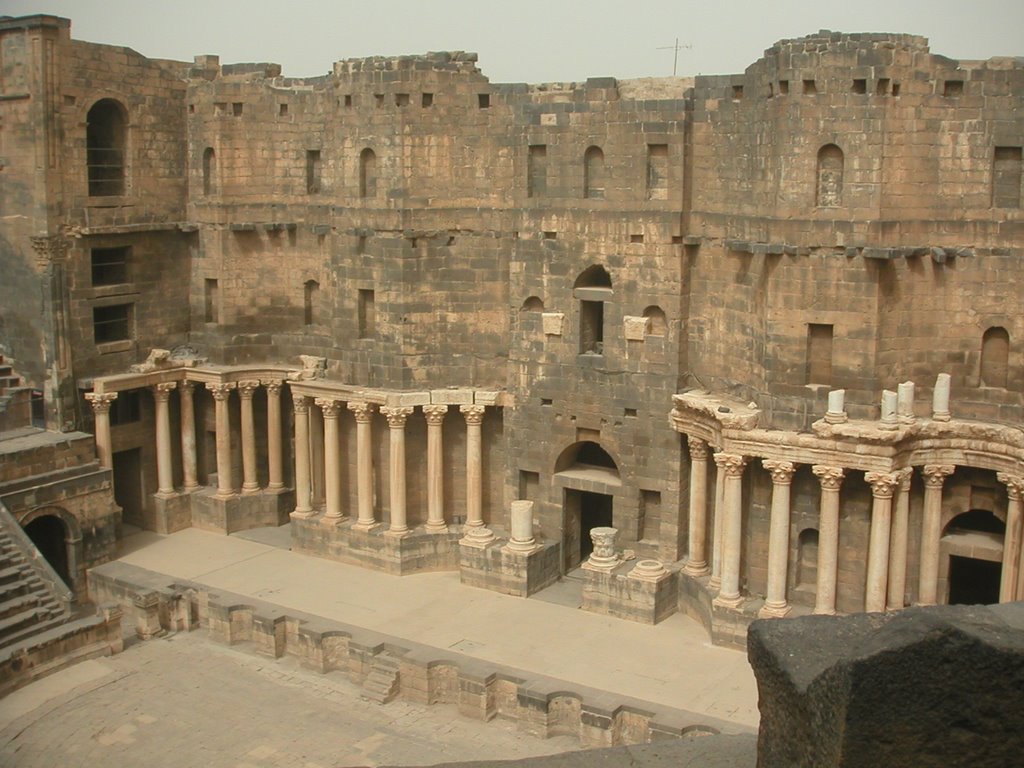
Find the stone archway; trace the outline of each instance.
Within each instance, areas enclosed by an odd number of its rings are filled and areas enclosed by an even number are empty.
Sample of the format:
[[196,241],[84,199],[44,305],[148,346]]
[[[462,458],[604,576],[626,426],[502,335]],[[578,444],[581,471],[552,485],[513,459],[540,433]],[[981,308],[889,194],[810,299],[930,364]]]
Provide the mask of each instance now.
[[615,519],[614,500],[622,486],[617,463],[602,446],[592,441],[579,441],[563,450],[554,465],[556,483],[562,487],[562,527],[563,569],[567,572],[577,567],[592,551],[590,532],[593,528],[614,526]]
[[71,513],[60,507],[49,506],[35,509],[18,516],[19,523],[53,570],[68,588],[76,595],[84,593],[85,579],[84,554],[82,548],[82,534],[79,522]]
[[945,527],[940,545],[940,583],[945,582],[946,589],[939,592],[946,593],[948,604],[994,604],[999,602],[1005,523],[989,510],[973,509],[955,516]]

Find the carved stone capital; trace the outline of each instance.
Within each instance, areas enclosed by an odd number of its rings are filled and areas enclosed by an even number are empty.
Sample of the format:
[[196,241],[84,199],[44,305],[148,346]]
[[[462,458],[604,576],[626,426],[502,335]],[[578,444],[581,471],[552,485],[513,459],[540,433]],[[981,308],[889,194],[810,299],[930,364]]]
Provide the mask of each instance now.
[[112,403],[118,396],[117,392],[99,394],[95,393],[86,393],[85,398],[91,405],[94,413],[109,413]]
[[792,481],[792,477],[798,465],[788,461],[781,461],[763,460],[762,465],[772,476],[773,484],[780,485],[790,485]]
[[195,382],[190,380],[182,380],[179,384],[179,391],[182,396],[191,397],[193,394],[195,386]]
[[838,491],[845,475],[845,469],[841,467],[837,467],[826,465],[812,465],[812,471],[819,479],[822,489]]
[[256,390],[260,387],[260,382],[257,380],[245,380],[237,382],[237,387],[240,397],[244,400],[252,398]]
[[349,401],[347,405],[348,410],[352,411],[357,423],[371,423],[375,406],[371,403],[356,401]]
[[431,404],[422,406],[422,410],[427,424],[431,426],[438,426],[442,425],[446,414],[448,412],[449,406],[445,404]]
[[945,478],[950,475],[955,471],[955,466],[949,465],[925,465],[922,469],[926,487],[937,489],[941,489],[944,483]]
[[219,383],[217,382],[207,382],[205,386],[212,394],[215,400],[220,401],[227,401],[230,395],[231,390],[235,389],[236,386],[234,382]]
[[715,453],[714,458],[715,462],[719,469],[724,472],[726,476],[741,477],[747,461],[746,457],[737,454],[719,453]]
[[293,407],[294,413],[298,416],[305,416],[309,413],[310,397],[302,395],[296,395],[293,399]]
[[706,442],[698,438],[688,436],[687,441],[691,460],[702,461],[706,461],[709,452],[709,448]]
[[169,401],[170,394],[177,386],[177,382],[163,382],[153,386],[154,397],[156,401],[165,403]]
[[264,380],[260,380],[267,392],[268,396],[274,397],[279,396],[282,389],[283,383],[281,380],[273,379],[268,379]]
[[1004,473],[997,473],[996,478],[1006,486],[1008,496],[1011,501],[1020,501],[1024,496],[1024,477],[1011,475]]
[[325,419],[336,419],[341,411],[344,404],[340,401],[329,398],[315,398],[315,404],[321,408]]
[[460,411],[464,417],[467,425],[478,426],[482,423],[486,406],[473,404],[474,405],[460,405]]
[[398,406],[392,407],[382,406],[380,409],[381,413],[386,417],[388,424],[391,429],[400,429],[404,428],[408,416],[411,415],[414,409],[410,406]]
[[870,484],[872,488],[872,494],[874,498],[888,499],[892,498],[895,490],[900,483],[900,478],[898,473],[867,472],[865,475],[866,482]]
[[31,236],[32,247],[36,254],[36,264],[41,270],[45,270],[52,262],[64,260],[69,246],[68,240],[61,235],[49,236]]
[[899,481],[899,490],[904,493],[910,490],[913,474],[913,470],[910,466],[896,471],[895,473],[898,477]]

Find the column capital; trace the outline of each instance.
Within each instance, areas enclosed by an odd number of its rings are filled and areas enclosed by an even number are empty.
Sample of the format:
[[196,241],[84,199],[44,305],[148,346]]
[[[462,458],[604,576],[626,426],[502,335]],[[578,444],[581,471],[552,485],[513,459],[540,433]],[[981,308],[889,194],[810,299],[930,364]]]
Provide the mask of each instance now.
[[231,390],[235,389],[236,385],[234,382],[207,382],[205,386],[212,394],[215,400],[220,401],[225,401],[229,398]]
[[466,421],[467,425],[481,425],[484,417],[485,406],[473,404],[474,405],[461,405],[460,410]]
[[296,395],[293,399],[293,408],[296,415],[304,416],[308,414],[311,397],[303,395]]
[[831,490],[838,490],[842,483],[845,473],[845,468],[826,465],[812,465],[812,472],[819,478],[822,489]]
[[170,394],[177,386],[177,382],[167,382],[159,383],[153,386],[154,396],[157,402],[167,402],[170,396]]
[[315,404],[321,408],[325,419],[335,419],[341,413],[343,402],[330,398],[315,398]]
[[706,460],[708,456],[709,448],[706,442],[699,438],[687,436],[687,441],[691,460]]
[[867,472],[865,475],[866,482],[871,485],[873,498],[891,499],[897,486],[900,484],[900,478],[898,473]]
[[244,399],[251,399],[253,396],[255,391],[260,385],[260,381],[256,380],[245,380],[237,382],[237,389],[241,398]]
[[352,411],[357,422],[362,423],[371,423],[375,406],[371,403],[358,401],[349,401],[347,405],[348,410]]
[[410,406],[395,406],[395,407],[382,406],[380,410],[387,420],[390,428],[395,429],[400,429],[404,428],[408,416],[411,415],[414,409]]
[[195,386],[195,382],[191,380],[185,379],[177,383],[179,386],[179,391],[184,395],[188,396],[192,395]]
[[1000,472],[996,476],[998,481],[1002,483],[1006,486],[1008,496],[1011,501],[1020,501],[1024,495],[1024,477],[1012,475]]
[[737,454],[721,453],[714,453],[714,460],[717,466],[728,476],[737,477],[741,476],[747,462],[746,457]]
[[442,425],[449,408],[448,404],[428,404],[421,407],[428,425],[437,426]]
[[911,485],[913,474],[913,468],[909,467],[905,467],[896,471],[894,474],[898,477],[900,491],[903,492],[909,491]]
[[92,408],[95,413],[109,413],[112,403],[118,396],[117,392],[109,393],[86,393],[85,398],[91,404]]
[[275,396],[280,394],[283,384],[283,380],[273,379],[261,379],[260,382],[266,390],[268,395]]
[[925,486],[932,488],[941,488],[946,477],[952,474],[955,470],[955,466],[951,465],[926,465],[921,469],[925,479]]
[[798,465],[788,461],[762,460],[762,467],[772,475],[773,484],[778,485],[791,485],[792,477]]

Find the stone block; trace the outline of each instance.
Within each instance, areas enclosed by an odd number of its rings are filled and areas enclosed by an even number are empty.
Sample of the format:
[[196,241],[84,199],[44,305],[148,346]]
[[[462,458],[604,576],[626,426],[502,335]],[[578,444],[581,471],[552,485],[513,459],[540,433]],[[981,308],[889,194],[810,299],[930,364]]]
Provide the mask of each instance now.
[[542,314],[542,321],[543,331],[545,335],[554,336],[560,336],[563,334],[564,318],[564,314],[557,312],[546,312]]
[[473,404],[473,390],[469,389],[453,388],[448,389],[441,389],[431,390],[430,395],[430,402],[434,404],[459,405],[466,405]]
[[627,341],[643,341],[650,330],[650,318],[639,316],[626,316],[623,318],[624,326],[624,336]]
[[526,597],[554,583],[559,578],[559,548],[557,543],[541,543],[531,552],[519,552],[506,547],[504,539],[497,539],[486,547],[460,545],[459,557],[460,580],[464,584],[515,596]]
[[175,493],[166,497],[155,493],[152,498],[153,510],[153,530],[159,534],[170,534],[187,528],[192,525],[192,516],[190,494]]
[[611,570],[595,569],[584,569],[583,609],[649,624],[656,624],[678,610],[678,575],[664,568],[660,562],[655,560],[642,560],[625,563]]

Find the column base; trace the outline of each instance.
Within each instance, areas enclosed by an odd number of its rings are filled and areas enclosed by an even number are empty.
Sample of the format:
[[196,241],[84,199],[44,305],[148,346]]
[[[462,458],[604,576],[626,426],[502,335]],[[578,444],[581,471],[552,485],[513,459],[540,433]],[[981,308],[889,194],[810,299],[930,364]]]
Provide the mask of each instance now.
[[713,599],[712,604],[714,607],[734,609],[738,608],[744,603],[744,598],[740,595],[730,596],[720,594]]
[[433,523],[435,522],[428,521],[424,527],[425,532],[433,534],[448,533],[449,529],[447,524],[443,522]]
[[721,586],[721,581],[720,577],[713,576],[708,580],[707,588],[717,593]]
[[682,570],[686,575],[699,578],[706,576],[710,573],[710,569],[706,561],[698,561],[696,562],[685,564]]
[[332,516],[324,515],[319,521],[324,525],[331,525],[336,526],[348,521],[350,519],[345,515]]
[[313,518],[316,514],[315,510],[300,510],[296,509],[289,514],[289,518],[296,519],[305,520]]
[[463,537],[459,542],[460,545],[475,547],[486,547],[495,541],[494,533],[489,529],[481,525],[480,526],[464,527],[463,532]]
[[351,525],[351,530],[359,532],[371,532],[379,530],[383,524],[376,521],[368,522],[362,522],[358,520]]
[[383,535],[393,538],[403,538],[408,536],[413,532],[407,528],[398,530],[390,528],[383,532]]
[[823,615],[832,616],[837,615],[836,609],[832,608],[821,608],[815,607],[812,612],[813,615]]
[[261,488],[258,486],[246,487],[244,484],[241,489],[241,495],[253,495],[261,493]]
[[792,608],[788,603],[784,603],[776,605],[766,603],[758,612],[758,618],[784,618],[791,612]]

